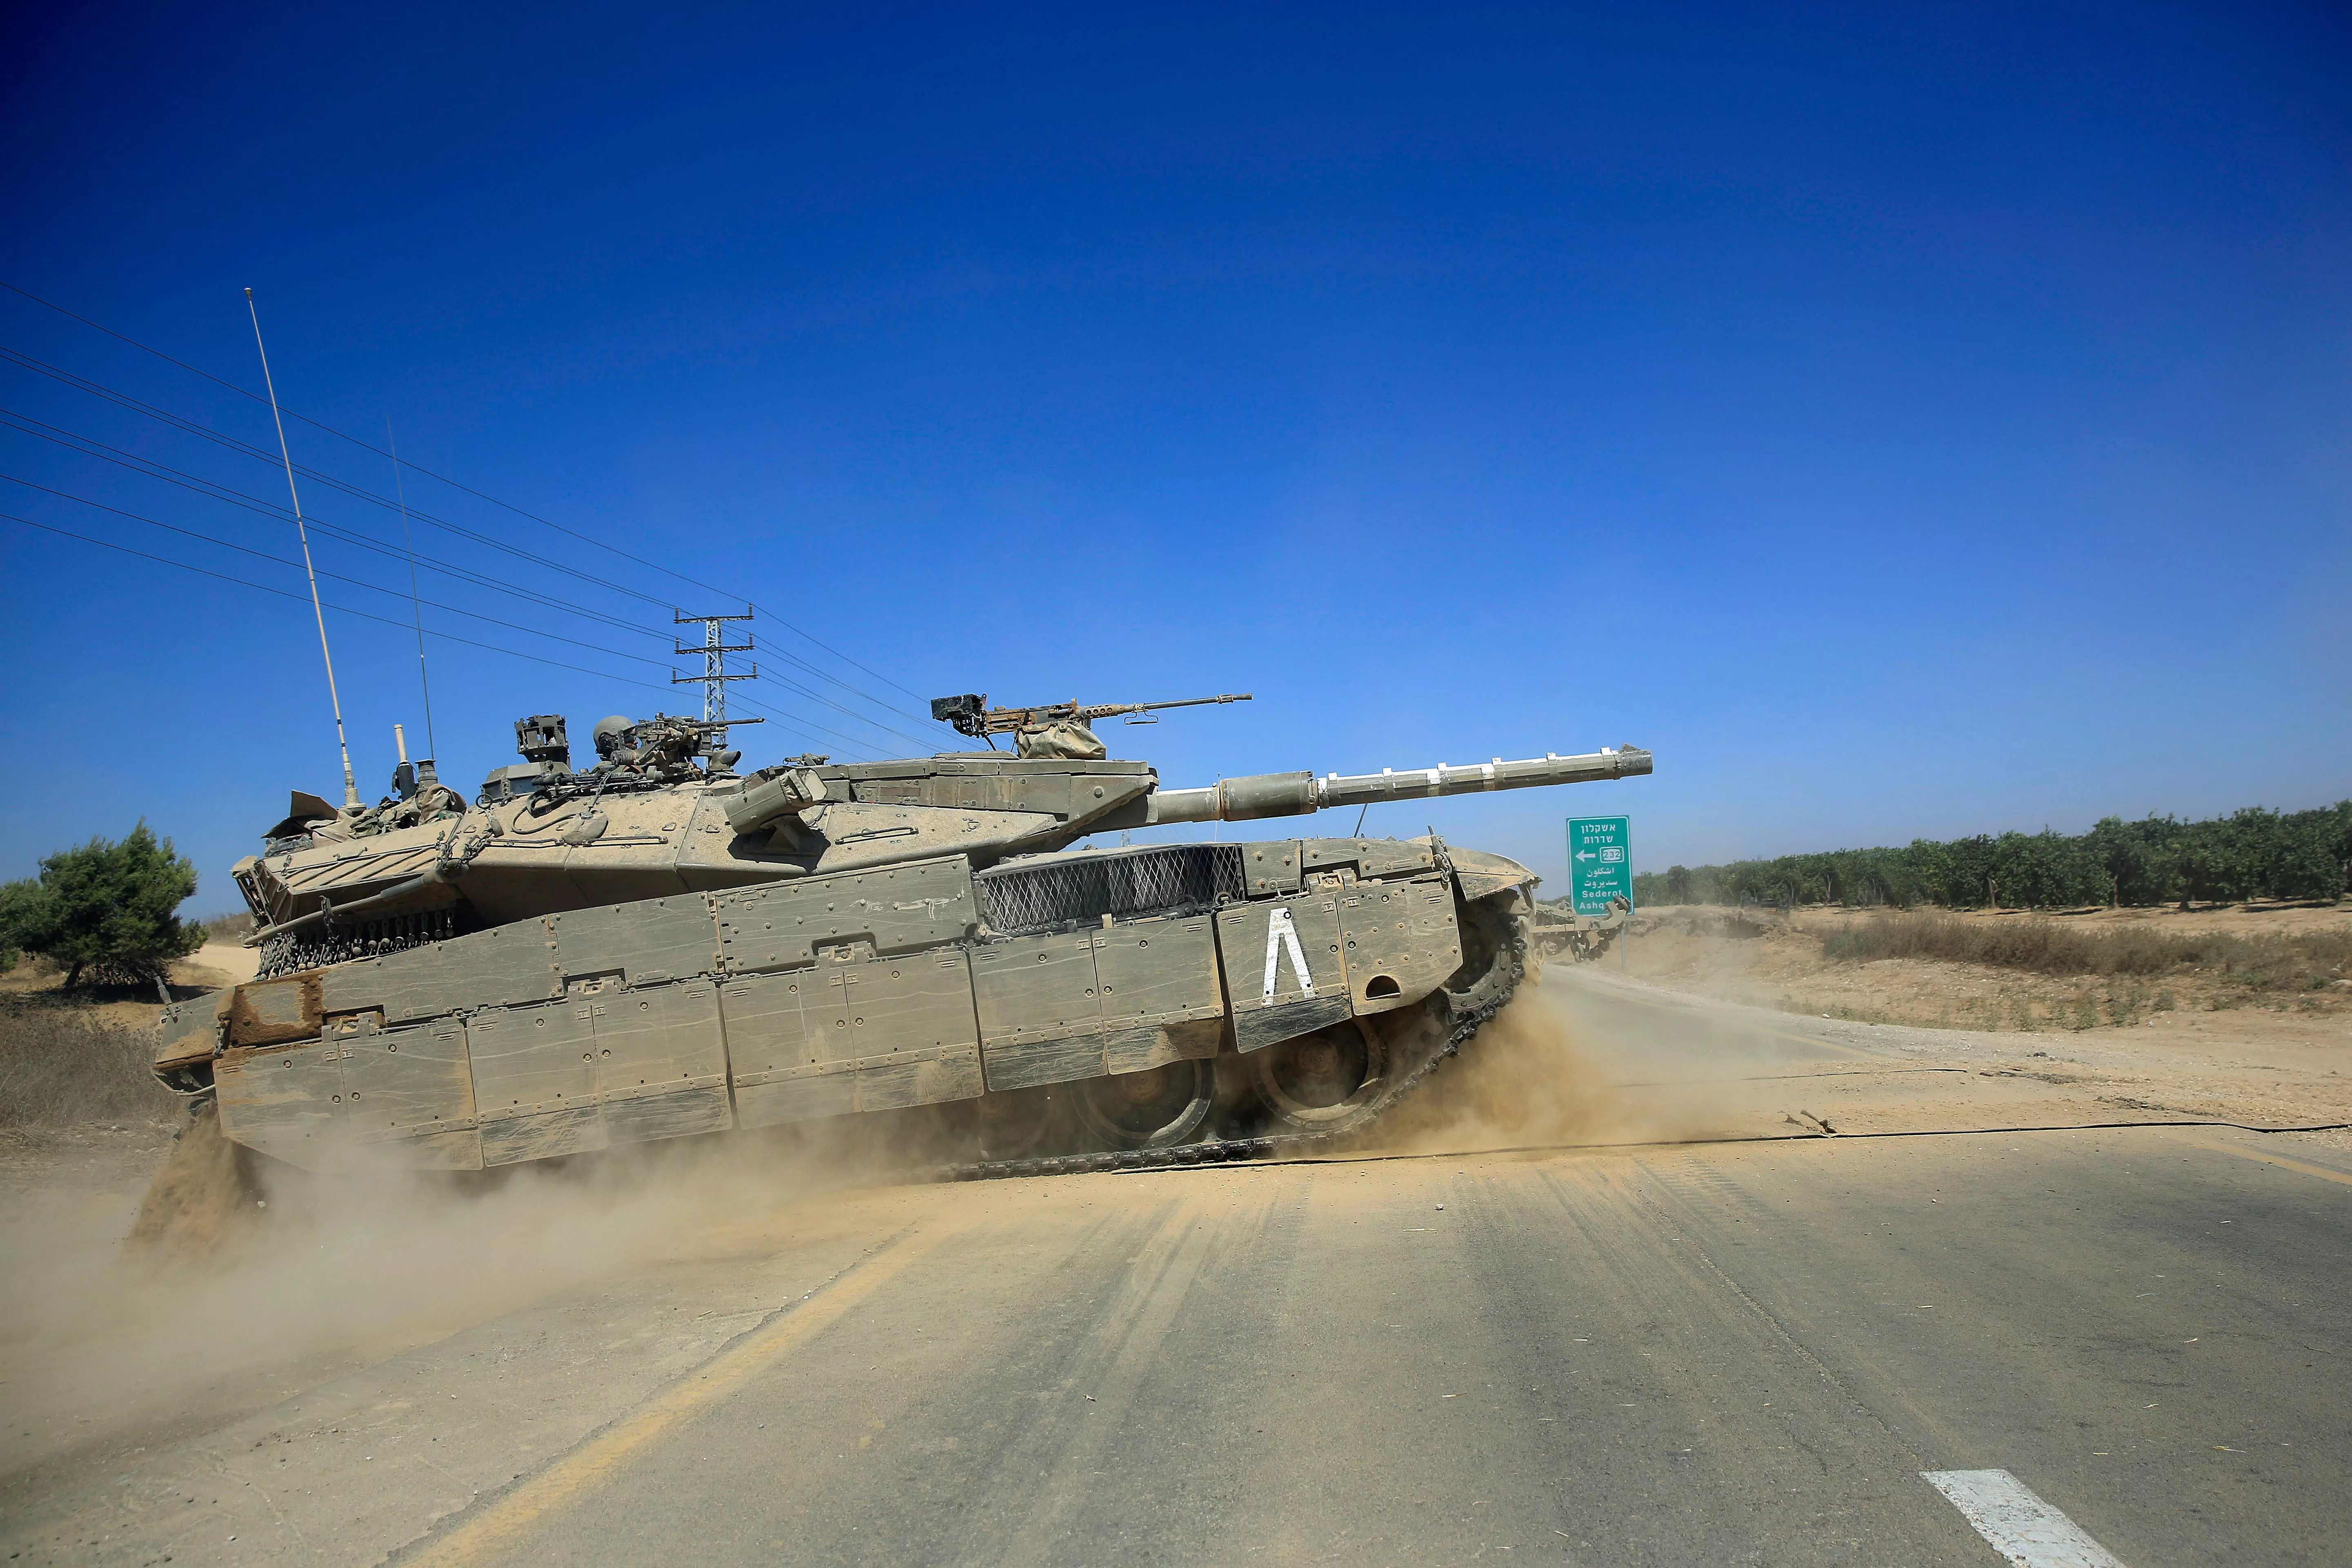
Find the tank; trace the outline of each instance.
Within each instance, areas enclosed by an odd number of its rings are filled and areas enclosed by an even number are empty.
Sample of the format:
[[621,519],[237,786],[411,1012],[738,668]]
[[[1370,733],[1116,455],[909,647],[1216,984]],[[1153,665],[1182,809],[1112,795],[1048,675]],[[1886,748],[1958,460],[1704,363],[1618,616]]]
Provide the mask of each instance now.
[[215,1102],[220,1131],[240,1146],[305,1169],[486,1170],[643,1142],[846,1118],[913,1118],[958,1173],[1033,1173],[1254,1157],[1357,1134],[1470,1040],[1526,975],[1536,876],[1514,861],[1440,840],[1313,837],[1127,846],[1124,833],[1165,825],[1273,821],[1343,807],[1645,775],[1652,757],[1638,748],[1353,775],[1277,773],[1171,790],[1147,763],[1110,759],[1091,721],[1177,704],[992,708],[977,694],[939,700],[933,716],[989,748],[851,765],[804,754],[738,776],[720,726],[661,716],[597,723],[594,763],[575,772],[564,719],[542,714],[516,722],[520,762],[491,772],[470,805],[423,762],[395,775],[396,795],[363,811],[300,794],[233,874],[257,921],[257,978],[165,1009],[154,1070],[173,1089]]
[[1631,920],[1631,905],[1622,899],[1611,899],[1605,914],[1581,914],[1564,901],[1537,902],[1527,928],[1531,952],[1539,960],[1575,963],[1594,962],[1605,955],[1616,939],[1624,932]]

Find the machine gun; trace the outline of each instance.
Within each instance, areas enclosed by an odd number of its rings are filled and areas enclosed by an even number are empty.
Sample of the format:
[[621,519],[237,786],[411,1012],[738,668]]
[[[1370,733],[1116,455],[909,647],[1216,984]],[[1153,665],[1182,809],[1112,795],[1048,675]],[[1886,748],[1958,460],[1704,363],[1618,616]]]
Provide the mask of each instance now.
[[712,749],[712,739],[722,739],[730,727],[762,722],[759,718],[719,721],[700,721],[657,713],[653,719],[632,721],[619,715],[600,721],[592,731],[602,764],[639,769],[662,778],[689,774],[693,758],[704,758],[713,776],[725,774],[740,758],[740,752]]
[[1101,760],[1107,752],[1088,726],[1097,719],[1199,705],[1223,704],[1252,700],[1252,694],[1226,694],[1199,699],[1134,704],[1079,705],[1074,701],[1023,707],[988,708],[985,695],[965,694],[937,699],[931,702],[932,718],[950,724],[962,735],[987,740],[996,734],[1013,733],[1019,752],[1023,757],[1065,757],[1085,760]]

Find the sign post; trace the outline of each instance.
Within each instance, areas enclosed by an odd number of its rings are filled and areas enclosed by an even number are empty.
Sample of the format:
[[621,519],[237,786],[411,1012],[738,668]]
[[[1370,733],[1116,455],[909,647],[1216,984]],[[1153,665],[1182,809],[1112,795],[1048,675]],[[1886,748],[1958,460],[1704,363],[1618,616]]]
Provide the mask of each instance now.
[[1574,910],[1580,915],[1604,916],[1611,912],[1611,900],[1622,898],[1630,910],[1632,900],[1629,820],[1625,816],[1570,818],[1568,824],[1570,897]]
[[1619,936],[1622,970],[1629,962],[1632,898],[1629,819],[1624,816],[1571,818],[1567,821],[1571,907],[1579,915],[1605,917],[1612,912],[1612,900],[1623,900],[1629,922]]

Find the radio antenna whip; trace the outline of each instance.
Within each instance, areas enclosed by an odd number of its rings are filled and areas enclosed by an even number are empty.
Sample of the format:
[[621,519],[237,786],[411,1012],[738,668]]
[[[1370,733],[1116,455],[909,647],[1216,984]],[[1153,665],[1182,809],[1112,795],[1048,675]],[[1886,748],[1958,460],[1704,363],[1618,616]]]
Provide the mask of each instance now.
[[396,495],[403,524],[404,548],[407,555],[412,583],[412,602],[415,618],[427,738],[428,757],[438,757],[434,739],[418,582],[408,517],[404,505],[404,491],[390,417],[386,415],[387,447],[394,468]]
[[350,758],[325,626],[307,538],[307,529],[300,510],[292,466],[260,331],[251,289],[245,289],[253,323],[286,473],[320,640],[341,763],[347,808],[356,811],[362,806]]

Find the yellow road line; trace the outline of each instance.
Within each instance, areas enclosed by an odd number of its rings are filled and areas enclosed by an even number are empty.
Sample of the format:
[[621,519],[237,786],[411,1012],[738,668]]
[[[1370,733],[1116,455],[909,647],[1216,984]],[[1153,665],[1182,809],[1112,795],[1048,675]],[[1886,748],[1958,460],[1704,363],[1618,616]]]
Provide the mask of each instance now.
[[611,1479],[641,1451],[719,1400],[743,1388],[846,1313],[937,1243],[938,1237],[917,1235],[869,1258],[800,1305],[707,1363],[702,1374],[658,1396],[632,1415],[580,1446],[404,1563],[453,1568],[524,1546],[526,1532]]
[[2245,1159],[2276,1165],[2294,1172],[2352,1186],[2352,1173],[2267,1152],[2262,1150],[2244,1147],[2221,1139],[2200,1136],[2192,1133],[2175,1134],[2179,1141],[2204,1149],[2231,1154]]

